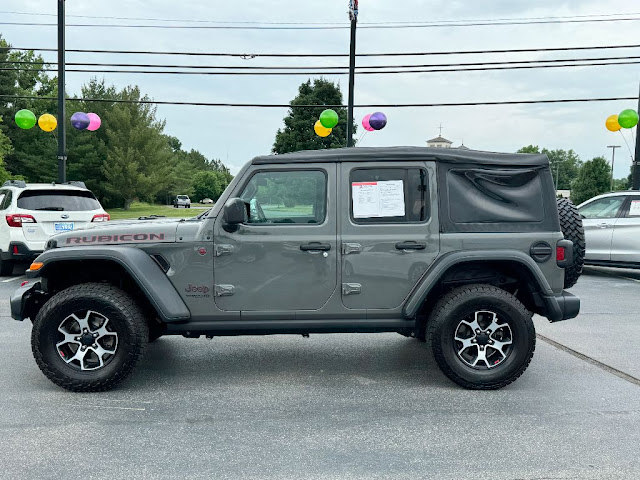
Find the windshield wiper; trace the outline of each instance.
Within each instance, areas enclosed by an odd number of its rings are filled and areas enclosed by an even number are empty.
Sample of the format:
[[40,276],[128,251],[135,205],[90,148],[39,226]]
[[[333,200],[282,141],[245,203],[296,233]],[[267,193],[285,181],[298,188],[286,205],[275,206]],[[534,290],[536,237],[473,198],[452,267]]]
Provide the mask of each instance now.
[[64,208],[60,207],[42,207],[44,208],[40,208],[34,209],[37,211],[64,211]]

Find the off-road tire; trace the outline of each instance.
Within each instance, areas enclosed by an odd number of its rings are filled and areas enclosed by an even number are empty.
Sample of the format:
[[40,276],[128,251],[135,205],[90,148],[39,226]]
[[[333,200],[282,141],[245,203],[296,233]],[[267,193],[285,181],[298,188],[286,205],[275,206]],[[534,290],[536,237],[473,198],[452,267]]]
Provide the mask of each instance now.
[[565,239],[569,240],[573,242],[573,256],[571,265],[565,268],[564,277],[564,288],[570,288],[575,285],[581,274],[583,269],[585,253],[585,236],[582,221],[582,217],[572,202],[564,198],[558,198],[557,205],[561,229]]
[[12,275],[14,266],[14,262],[9,260],[0,260],[0,276],[8,276]]
[[[68,390],[82,392],[106,391],[112,388],[129,375],[141,357],[148,340],[148,326],[142,311],[138,304],[125,292],[111,285],[95,283],[86,283],[70,287],[56,294],[46,302],[37,315],[33,325],[31,341],[33,355],[40,369],[51,381]],[[57,351],[56,342],[60,322],[73,313],[82,312],[89,310],[94,311],[108,318],[112,328],[118,333],[118,345],[111,359],[97,370],[81,370],[66,363]]]
[[[457,384],[469,389],[489,390],[502,388],[516,380],[527,368],[534,354],[536,339],[532,315],[516,297],[506,291],[490,285],[476,284],[455,288],[443,296],[434,307],[427,324],[427,340],[430,344],[436,362],[443,373]],[[511,349],[502,362],[494,367],[486,369],[477,369],[468,365],[461,359],[456,350],[455,333],[461,319],[478,311],[490,311],[496,313],[500,321],[507,323],[513,333]]]

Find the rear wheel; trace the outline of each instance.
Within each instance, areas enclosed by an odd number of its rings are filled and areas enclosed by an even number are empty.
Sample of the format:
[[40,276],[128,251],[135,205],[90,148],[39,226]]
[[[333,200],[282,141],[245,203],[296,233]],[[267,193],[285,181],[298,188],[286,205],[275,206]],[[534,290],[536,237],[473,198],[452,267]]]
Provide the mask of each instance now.
[[129,295],[116,287],[104,284],[87,283],[70,287],[54,295],[41,309],[34,322],[31,340],[34,357],[41,371],[52,381],[63,388],[74,391],[101,391],[111,389],[130,374],[142,354],[148,339],[148,327],[141,309]]
[[451,290],[436,305],[427,324],[427,338],[430,342],[435,359],[442,372],[459,385],[471,389],[496,389],[504,387],[518,378],[528,367],[535,349],[535,332],[530,312],[510,293],[490,285],[468,285]]
[[585,251],[585,238],[581,215],[571,201],[560,197],[557,201],[558,211],[561,229],[565,239],[569,240],[573,242],[573,256],[571,264],[565,268],[564,284],[564,288],[569,288],[575,285],[583,270]]
[[14,262],[10,260],[0,260],[0,276],[8,276],[12,275],[14,266]]

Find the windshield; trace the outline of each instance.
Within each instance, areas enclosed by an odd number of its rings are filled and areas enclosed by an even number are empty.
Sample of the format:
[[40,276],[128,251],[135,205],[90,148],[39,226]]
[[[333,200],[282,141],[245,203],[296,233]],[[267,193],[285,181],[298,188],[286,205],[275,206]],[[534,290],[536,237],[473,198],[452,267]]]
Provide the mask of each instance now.
[[75,190],[55,190],[31,190],[23,192],[18,198],[17,203],[18,208],[29,210],[68,211],[88,211],[102,209],[100,204],[91,191]]

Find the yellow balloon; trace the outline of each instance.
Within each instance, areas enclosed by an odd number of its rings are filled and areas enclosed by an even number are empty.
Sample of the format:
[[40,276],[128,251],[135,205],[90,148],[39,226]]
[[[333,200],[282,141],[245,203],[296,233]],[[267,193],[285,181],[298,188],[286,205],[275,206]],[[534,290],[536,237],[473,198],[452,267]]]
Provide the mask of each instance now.
[[332,130],[331,128],[327,128],[322,125],[319,120],[315,123],[314,128],[314,130],[317,135],[321,137],[326,137],[331,134]]
[[47,113],[40,116],[38,120],[38,124],[41,129],[46,132],[50,132],[56,129],[57,125],[57,119],[52,115]]
[[614,132],[618,131],[622,128],[618,122],[618,115],[610,115],[606,120],[605,125],[608,130],[612,132]]

